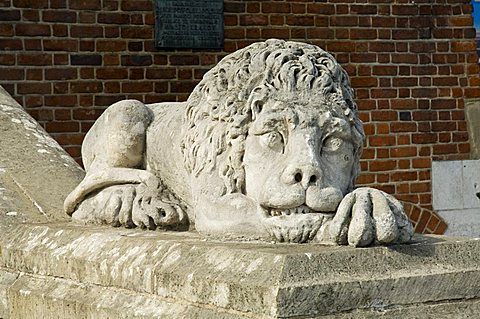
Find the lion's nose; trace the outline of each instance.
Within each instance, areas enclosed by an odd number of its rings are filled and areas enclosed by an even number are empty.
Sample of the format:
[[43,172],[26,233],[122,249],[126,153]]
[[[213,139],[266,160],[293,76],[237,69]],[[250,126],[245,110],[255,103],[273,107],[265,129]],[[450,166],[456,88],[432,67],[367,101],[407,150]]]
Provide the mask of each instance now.
[[290,166],[286,168],[282,177],[283,181],[287,184],[291,185],[299,183],[306,188],[311,185],[313,185],[319,181],[321,177],[321,174],[319,169],[312,165],[306,165],[302,166]]

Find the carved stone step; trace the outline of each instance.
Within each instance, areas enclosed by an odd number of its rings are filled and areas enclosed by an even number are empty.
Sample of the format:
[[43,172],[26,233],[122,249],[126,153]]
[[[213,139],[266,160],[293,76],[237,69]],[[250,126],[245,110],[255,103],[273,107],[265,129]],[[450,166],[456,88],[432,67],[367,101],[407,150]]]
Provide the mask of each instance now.
[[[408,318],[421,317],[470,318],[480,310],[480,240],[431,236],[418,236],[412,244],[361,249],[356,248],[323,246],[316,244],[295,245],[258,242],[224,243],[203,239],[195,233],[170,233],[100,227],[82,228],[62,223],[52,225],[24,224],[7,227],[0,225],[0,266],[12,276],[19,273],[19,278],[0,286],[0,296],[6,296],[7,313],[12,318],[32,318],[47,313],[52,317],[68,314],[65,318],[291,318],[313,318],[327,316],[334,318],[348,318],[352,316],[363,318]],[[24,316],[27,307],[31,310],[31,317]]]

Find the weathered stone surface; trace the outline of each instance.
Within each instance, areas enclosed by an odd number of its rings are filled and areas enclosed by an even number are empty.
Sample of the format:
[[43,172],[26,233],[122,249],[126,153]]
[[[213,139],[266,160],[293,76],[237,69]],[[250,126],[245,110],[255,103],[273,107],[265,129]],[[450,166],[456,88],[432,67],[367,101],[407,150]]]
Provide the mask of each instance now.
[[[360,318],[376,318],[372,314],[383,313],[385,318],[393,318],[404,310],[415,319],[415,313],[424,314],[431,312],[432,307],[438,307],[447,313],[452,309],[450,302],[454,301],[465,307],[467,314],[478,308],[476,299],[480,298],[480,240],[434,236],[417,237],[413,244],[360,249],[312,244],[298,245],[255,242],[229,243],[204,240],[194,232],[172,233],[95,227],[83,228],[64,224],[50,225],[24,225],[0,228],[0,266],[14,273],[26,274],[10,285],[8,302],[12,316],[23,311],[22,306],[36,304],[38,311],[78,311],[72,318],[88,317],[84,313],[106,317],[124,313],[123,318],[153,318],[156,313],[163,319],[177,311],[178,318],[196,317],[213,319],[213,313],[222,318],[265,318],[318,317],[335,313],[341,318],[348,318],[351,312],[358,313]],[[140,304],[148,305],[142,311]],[[132,303],[123,302],[131,297]]]
[[433,206],[441,218],[449,225],[444,235],[453,236],[461,236],[480,237],[480,160],[460,160],[456,161],[434,161],[432,164],[432,182]]
[[465,114],[468,126],[467,127],[469,135],[471,154],[472,159],[480,159],[480,99],[466,99],[465,102]]
[[332,55],[313,45],[272,39],[250,45],[229,55],[207,73],[186,102],[145,105],[139,101],[127,100],[115,103],[106,110],[89,131],[82,146],[82,157],[87,173],[85,178],[65,200],[65,210],[74,220],[89,224],[110,224],[118,226],[149,228],[186,228],[188,224],[202,234],[225,238],[273,239],[279,242],[327,242],[341,245],[366,246],[376,243],[386,244],[407,242],[413,236],[413,229],[400,203],[394,197],[373,188],[353,188],[359,172],[364,133],[348,76]]
[[64,199],[67,195],[81,180],[84,176],[84,172],[80,167],[39,125],[33,118],[26,113],[16,101],[12,99],[4,89],[0,87],[0,214],[1,218],[35,221],[58,220],[68,219],[61,213]]

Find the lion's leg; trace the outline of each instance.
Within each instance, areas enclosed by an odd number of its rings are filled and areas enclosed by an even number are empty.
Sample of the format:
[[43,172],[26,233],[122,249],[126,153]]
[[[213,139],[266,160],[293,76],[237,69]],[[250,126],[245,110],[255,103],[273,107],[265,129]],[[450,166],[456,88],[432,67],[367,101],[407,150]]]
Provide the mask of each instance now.
[[116,226],[157,228],[178,227],[188,222],[184,215],[184,210],[179,203],[169,201],[164,199],[166,189],[161,185],[159,179],[152,173],[144,168],[144,158],[146,143],[146,131],[152,119],[152,113],[145,105],[137,101],[128,100],[119,102],[109,107],[97,121],[87,135],[82,146],[82,154],[87,173],[84,179],[72,192],[65,201],[65,210],[76,221],[87,223],[107,223]]
[[94,124],[86,136],[82,146],[82,157],[87,174],[84,179],[72,192],[65,201],[64,207],[68,214],[72,214],[77,205],[90,193],[108,186],[129,183],[138,183],[145,179],[156,179],[152,174],[143,170],[143,163],[146,135],[146,131],[152,119],[151,111],[141,102],[133,100],[124,100],[111,105]]
[[145,147],[146,131],[153,117],[151,111],[141,102],[134,100],[124,100],[111,105],[102,115],[97,121],[87,135],[82,146],[82,157],[87,172],[98,167],[113,167],[136,168],[142,168],[143,164],[143,158]]

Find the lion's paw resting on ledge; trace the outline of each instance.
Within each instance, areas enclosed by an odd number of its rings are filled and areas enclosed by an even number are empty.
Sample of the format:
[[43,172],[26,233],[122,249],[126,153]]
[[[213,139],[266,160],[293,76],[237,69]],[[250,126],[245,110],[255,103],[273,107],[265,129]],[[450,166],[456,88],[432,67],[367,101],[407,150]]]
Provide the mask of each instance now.
[[109,107],[89,131],[82,146],[82,157],[87,173],[85,178],[65,201],[65,210],[77,221],[85,223],[105,223],[117,226],[172,229],[194,229],[202,234],[222,238],[257,239],[302,243],[311,241],[356,246],[409,242],[413,234],[413,229],[399,202],[390,195],[372,188],[353,188],[358,173],[364,134],[347,74],[331,55],[314,45],[276,40],[269,40],[251,45],[227,56],[205,75],[186,102],[147,105],[135,100],[120,101]]

